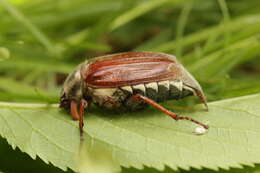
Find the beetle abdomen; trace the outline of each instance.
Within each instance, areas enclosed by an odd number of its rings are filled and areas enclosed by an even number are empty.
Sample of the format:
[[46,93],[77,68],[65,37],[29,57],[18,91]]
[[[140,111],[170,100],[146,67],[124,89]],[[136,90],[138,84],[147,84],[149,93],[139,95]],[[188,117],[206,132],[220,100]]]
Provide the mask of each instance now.
[[145,107],[146,104],[139,102],[134,101],[129,98],[136,94],[140,94],[145,96],[155,101],[160,102],[167,100],[175,99],[179,99],[193,94],[192,89],[187,87],[183,85],[182,81],[162,81],[160,82],[153,82],[144,84],[140,84],[131,86],[125,86],[117,88],[97,88],[99,89],[92,88],[88,88],[88,92],[91,97],[93,102],[99,106],[109,108],[115,108],[124,107],[131,110]]

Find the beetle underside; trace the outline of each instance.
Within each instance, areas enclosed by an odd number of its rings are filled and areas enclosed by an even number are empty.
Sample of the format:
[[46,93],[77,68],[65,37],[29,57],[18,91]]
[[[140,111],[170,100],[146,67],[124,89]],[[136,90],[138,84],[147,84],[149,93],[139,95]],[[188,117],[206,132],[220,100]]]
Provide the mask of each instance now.
[[143,108],[148,105],[143,102],[137,102],[130,99],[133,95],[139,94],[157,102],[162,102],[167,100],[171,100],[175,99],[176,100],[181,99],[188,96],[196,95],[196,91],[188,86],[183,85],[182,81],[163,81],[159,82],[154,82],[145,84],[141,84],[130,86],[126,86],[114,88],[94,88],[88,87],[86,92],[89,96],[91,98],[91,102],[95,103],[97,106],[106,108],[111,109],[118,109],[137,110]]

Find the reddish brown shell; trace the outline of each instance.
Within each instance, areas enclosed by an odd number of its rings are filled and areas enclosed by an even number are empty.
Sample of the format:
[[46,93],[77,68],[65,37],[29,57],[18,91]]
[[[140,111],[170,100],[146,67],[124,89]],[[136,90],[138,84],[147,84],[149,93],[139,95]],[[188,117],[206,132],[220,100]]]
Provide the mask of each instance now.
[[180,79],[182,70],[181,65],[176,61],[175,57],[167,54],[150,52],[129,52],[123,53],[109,55],[98,58],[97,60],[89,64],[88,64],[87,68],[84,73],[85,79],[87,85],[96,88],[107,88],[124,86],[129,85],[137,85],[135,84],[154,82],[160,81]]

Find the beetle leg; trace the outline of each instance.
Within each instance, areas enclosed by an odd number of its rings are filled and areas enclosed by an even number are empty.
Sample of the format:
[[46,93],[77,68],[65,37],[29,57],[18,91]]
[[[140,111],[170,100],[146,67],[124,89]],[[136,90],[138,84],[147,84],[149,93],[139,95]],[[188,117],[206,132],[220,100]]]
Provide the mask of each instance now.
[[195,94],[205,106],[207,112],[209,109],[207,103],[206,97],[204,95],[201,91],[197,90],[195,90]]
[[79,121],[80,135],[82,138],[83,134],[84,120],[84,111],[87,106],[87,102],[86,101],[82,99],[80,102],[79,109]]
[[71,115],[74,121],[75,120],[79,120],[79,116],[78,112],[77,108],[78,110],[77,105],[77,103],[76,102],[72,100],[70,104],[70,107]]
[[157,109],[169,116],[176,120],[188,120],[193,122],[205,128],[206,129],[210,128],[206,125],[198,121],[191,118],[192,117],[180,116],[168,110],[152,100],[146,97],[139,94],[135,94],[137,95],[132,96],[133,99],[137,101],[143,101]]
[[80,134],[81,138],[83,136],[83,132],[84,120],[84,110],[87,105],[87,102],[86,101],[82,99],[80,102],[79,109],[79,113],[78,110],[78,105],[75,101],[71,101],[71,116],[72,116],[74,120],[79,120],[79,124]]
[[109,103],[113,105],[117,103],[110,97],[106,97],[103,102],[103,105],[107,103]]

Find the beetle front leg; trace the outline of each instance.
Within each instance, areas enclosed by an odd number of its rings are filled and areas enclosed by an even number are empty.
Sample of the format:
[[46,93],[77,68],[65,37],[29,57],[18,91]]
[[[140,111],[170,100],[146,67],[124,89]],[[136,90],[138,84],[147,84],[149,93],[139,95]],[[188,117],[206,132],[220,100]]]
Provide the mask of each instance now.
[[79,120],[78,107],[78,105],[76,101],[72,100],[70,104],[70,115],[72,116],[73,120]]
[[133,96],[132,95],[132,99],[136,101],[143,101],[157,109],[174,119],[177,120],[188,120],[193,122],[205,128],[206,129],[210,128],[206,125],[200,122],[189,117],[184,116],[180,116],[168,110],[160,105],[154,101],[142,95],[138,94],[137,94]]
[[70,103],[71,109],[71,116],[72,116],[74,120],[79,120],[79,124],[80,134],[81,138],[83,135],[84,119],[84,111],[87,106],[87,102],[83,99],[81,99],[79,105],[79,112],[78,109],[78,105],[76,101],[71,101],[71,105]]
[[84,112],[86,111],[84,111],[87,106],[87,102],[83,99],[82,98],[80,102],[79,115],[79,121],[80,135],[82,138],[83,134],[84,120]]

